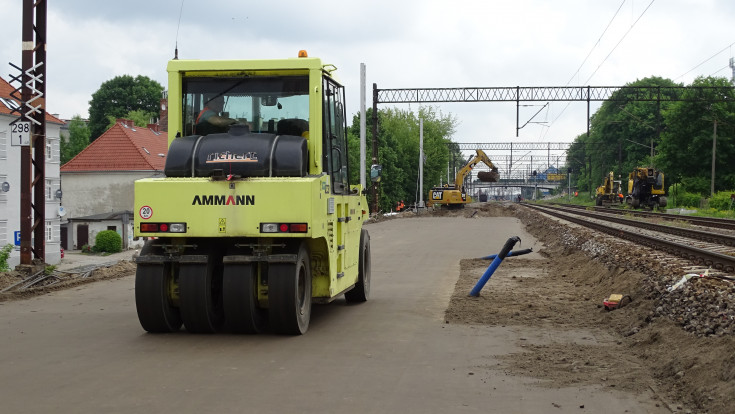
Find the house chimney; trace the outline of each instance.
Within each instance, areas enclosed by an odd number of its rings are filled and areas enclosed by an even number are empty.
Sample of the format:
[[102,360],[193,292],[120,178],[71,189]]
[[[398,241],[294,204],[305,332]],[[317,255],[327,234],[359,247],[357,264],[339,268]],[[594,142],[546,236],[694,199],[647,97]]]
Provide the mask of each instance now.
[[163,119],[163,118],[167,117],[168,107],[167,102],[167,98],[165,97],[160,99],[159,112],[159,119]]
[[152,131],[155,132],[159,132],[159,125],[154,123],[150,123],[146,126]]
[[116,118],[116,122],[124,125],[130,128],[134,128],[134,121],[127,119],[122,118],[118,118],[117,120]]

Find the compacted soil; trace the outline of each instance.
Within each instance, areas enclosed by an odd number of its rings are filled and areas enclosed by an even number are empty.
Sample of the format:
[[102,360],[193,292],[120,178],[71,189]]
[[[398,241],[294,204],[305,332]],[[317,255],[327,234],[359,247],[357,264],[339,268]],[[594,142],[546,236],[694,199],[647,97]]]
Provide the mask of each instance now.
[[[510,374],[536,378],[541,386],[560,387],[598,385],[631,392],[654,393],[662,405],[672,412],[735,413],[735,324],[735,288],[731,282],[705,278],[693,278],[682,288],[669,293],[668,288],[688,272],[662,254],[561,222],[516,204],[485,203],[456,211],[428,211],[420,216],[458,216],[477,221],[498,216],[518,216],[538,243],[534,249],[543,259],[531,259],[527,256],[508,257],[500,264],[478,297],[469,297],[469,292],[490,264],[489,260],[465,258],[459,262],[459,277],[445,315],[446,323],[516,327],[529,335],[520,339],[522,352],[499,357],[501,363],[491,368]],[[117,264],[81,274],[61,273],[30,289],[12,289],[0,295],[0,301],[22,299],[95,281],[128,276],[134,273],[134,263],[124,260]],[[0,291],[17,283],[27,276],[13,272],[0,274]],[[612,294],[626,295],[621,307],[607,311],[602,302]],[[411,219],[415,214],[407,212],[381,219]],[[529,248],[521,243],[516,249]]]
[[[688,272],[668,263],[665,255],[578,227],[567,225],[518,205],[485,204],[480,207],[463,211],[430,213],[441,215],[462,215],[470,219],[506,215],[520,217],[529,232],[545,246],[539,251],[544,259],[529,260],[528,256],[508,257],[500,264],[477,298],[467,295],[488,267],[491,261],[471,258],[461,259],[459,279],[445,315],[447,323],[530,327],[536,333],[520,340],[524,352],[504,356],[497,369],[510,373],[537,378],[545,386],[601,385],[632,392],[653,391],[664,406],[675,412],[735,413],[735,337],[732,331],[732,312],[735,307],[735,288],[731,282],[705,278],[692,278],[684,288],[670,292],[666,289]],[[606,309],[602,302],[612,294],[624,294],[623,306],[612,310]]]

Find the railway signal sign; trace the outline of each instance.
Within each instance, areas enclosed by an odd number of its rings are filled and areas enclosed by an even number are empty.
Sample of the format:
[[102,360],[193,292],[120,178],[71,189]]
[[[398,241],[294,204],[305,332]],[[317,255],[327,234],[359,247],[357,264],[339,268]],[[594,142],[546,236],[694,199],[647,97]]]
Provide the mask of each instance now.
[[31,122],[24,121],[22,122],[16,122],[11,125],[11,146],[30,146],[31,126]]

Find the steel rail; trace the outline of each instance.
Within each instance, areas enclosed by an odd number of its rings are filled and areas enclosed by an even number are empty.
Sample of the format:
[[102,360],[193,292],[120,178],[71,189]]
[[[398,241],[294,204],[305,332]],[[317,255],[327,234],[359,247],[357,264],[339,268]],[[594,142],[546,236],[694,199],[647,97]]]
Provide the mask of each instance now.
[[[645,211],[593,206],[595,211],[607,212],[620,215],[630,214],[634,216],[659,218],[665,220],[686,222],[695,225],[718,228],[722,229],[735,230],[735,220],[723,218],[705,217],[699,217],[683,216],[678,214],[662,213]],[[565,206],[572,208],[586,209],[589,207],[583,206],[559,204],[554,205]]]
[[592,222],[584,219],[555,211],[553,207],[542,207],[537,205],[527,204],[523,204],[525,206],[559,218],[568,221],[626,240],[684,258],[697,264],[702,264],[728,273],[735,272],[735,257],[723,254],[713,252],[691,246],[649,236],[631,231],[615,228],[601,224]]
[[660,232],[721,245],[735,247],[735,236],[727,235],[705,231],[671,226],[629,219],[613,216],[600,214],[596,212],[573,208],[567,208],[564,206],[553,207],[559,210],[602,220],[645,229],[653,231]]

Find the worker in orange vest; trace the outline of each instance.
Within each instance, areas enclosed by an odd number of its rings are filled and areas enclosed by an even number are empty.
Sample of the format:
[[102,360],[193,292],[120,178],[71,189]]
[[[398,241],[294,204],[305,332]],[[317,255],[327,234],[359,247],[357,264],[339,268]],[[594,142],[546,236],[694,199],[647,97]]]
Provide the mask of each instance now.
[[397,206],[396,211],[399,212],[405,207],[403,200],[402,200],[398,202]]

